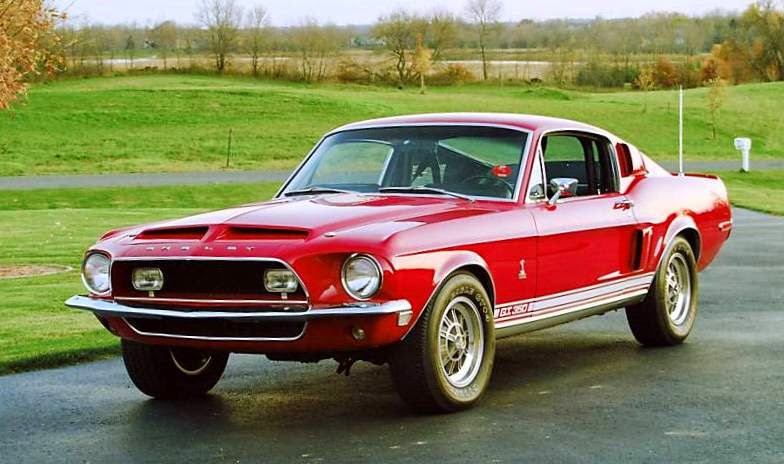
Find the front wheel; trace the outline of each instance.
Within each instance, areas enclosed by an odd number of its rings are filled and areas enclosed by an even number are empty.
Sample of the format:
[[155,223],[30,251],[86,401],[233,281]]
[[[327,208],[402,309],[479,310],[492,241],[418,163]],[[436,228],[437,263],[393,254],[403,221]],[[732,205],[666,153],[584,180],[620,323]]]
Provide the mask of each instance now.
[[670,346],[682,343],[689,335],[694,325],[697,313],[698,281],[697,264],[690,244],[683,237],[677,237],[669,252],[663,258],[662,263],[655,276],[650,292],[642,303],[626,308],[627,320],[634,336],[642,344],[648,346]]
[[205,352],[188,348],[167,347],[142,344],[122,339],[122,354],[125,366],[131,380],[140,391],[149,396],[161,399],[175,399],[202,396],[214,387],[224,372],[229,357],[229,353],[219,353]]
[[448,279],[428,306],[409,335],[395,347],[390,358],[390,367],[394,383],[401,397],[416,410],[424,412],[451,412],[467,408],[479,401],[487,386],[491,375],[495,352],[495,337],[492,304],[484,287],[472,274],[460,273]]

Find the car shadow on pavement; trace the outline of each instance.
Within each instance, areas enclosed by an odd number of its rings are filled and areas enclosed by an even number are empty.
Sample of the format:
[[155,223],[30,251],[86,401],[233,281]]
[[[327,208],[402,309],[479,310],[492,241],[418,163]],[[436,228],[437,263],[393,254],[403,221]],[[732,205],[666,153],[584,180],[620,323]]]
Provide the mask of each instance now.
[[[364,364],[355,366],[350,377],[334,375],[333,364],[325,362],[314,365],[258,362],[257,371],[247,362],[239,369],[229,373],[213,394],[204,399],[173,402],[149,400],[136,403],[131,412],[130,433],[145,435],[156,429],[192,430],[207,427],[215,434],[241,429],[254,433],[293,430],[306,435],[334,427],[361,432],[363,428],[381,424],[420,425],[448,420],[460,422],[482,416],[483,411],[507,408],[511,405],[522,410],[531,410],[542,404],[580,395],[613,394],[615,379],[621,377],[637,379],[660,374],[653,359],[662,359],[661,350],[642,349],[629,335],[620,336],[617,332],[592,334],[581,331],[556,330],[542,335],[535,334],[499,342],[493,377],[488,393],[479,407],[457,415],[419,415],[408,409],[396,395],[387,368]],[[666,357],[681,356],[690,348],[686,345],[669,350]]]

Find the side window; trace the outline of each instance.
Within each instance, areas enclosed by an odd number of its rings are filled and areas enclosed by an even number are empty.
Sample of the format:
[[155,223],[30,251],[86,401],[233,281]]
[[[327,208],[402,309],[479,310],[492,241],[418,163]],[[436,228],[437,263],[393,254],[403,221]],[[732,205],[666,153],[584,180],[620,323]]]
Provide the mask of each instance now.
[[[577,196],[584,196],[601,194],[616,191],[614,170],[610,159],[612,153],[608,141],[599,136],[576,134],[556,134],[545,137],[542,142],[544,157],[545,172],[548,179],[559,178],[573,178],[578,180]],[[548,196],[553,194],[547,186]]]
[[[577,196],[589,195],[589,180],[585,149],[579,137],[574,135],[567,134],[559,135],[546,136],[541,143],[544,154],[545,168],[547,179],[564,178],[573,178],[578,180]],[[554,194],[548,187],[548,197]]]

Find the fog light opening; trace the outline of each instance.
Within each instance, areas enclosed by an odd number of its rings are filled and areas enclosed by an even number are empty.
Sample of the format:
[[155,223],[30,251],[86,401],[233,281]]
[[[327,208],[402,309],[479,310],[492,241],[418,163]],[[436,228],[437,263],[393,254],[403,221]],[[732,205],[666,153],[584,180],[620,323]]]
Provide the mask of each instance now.
[[365,331],[362,328],[354,326],[351,331],[352,337],[357,341],[362,341],[365,339],[366,335]]

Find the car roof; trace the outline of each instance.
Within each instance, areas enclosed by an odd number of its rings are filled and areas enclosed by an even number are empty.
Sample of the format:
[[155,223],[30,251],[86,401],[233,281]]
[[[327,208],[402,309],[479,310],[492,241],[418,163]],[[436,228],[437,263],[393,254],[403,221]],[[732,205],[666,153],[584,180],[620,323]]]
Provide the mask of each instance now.
[[428,114],[406,115],[374,119],[347,124],[331,132],[337,132],[367,128],[380,127],[419,125],[456,124],[500,126],[512,127],[532,131],[571,130],[593,132],[610,136],[608,132],[593,126],[581,122],[565,119],[538,115],[503,113],[434,113]]

